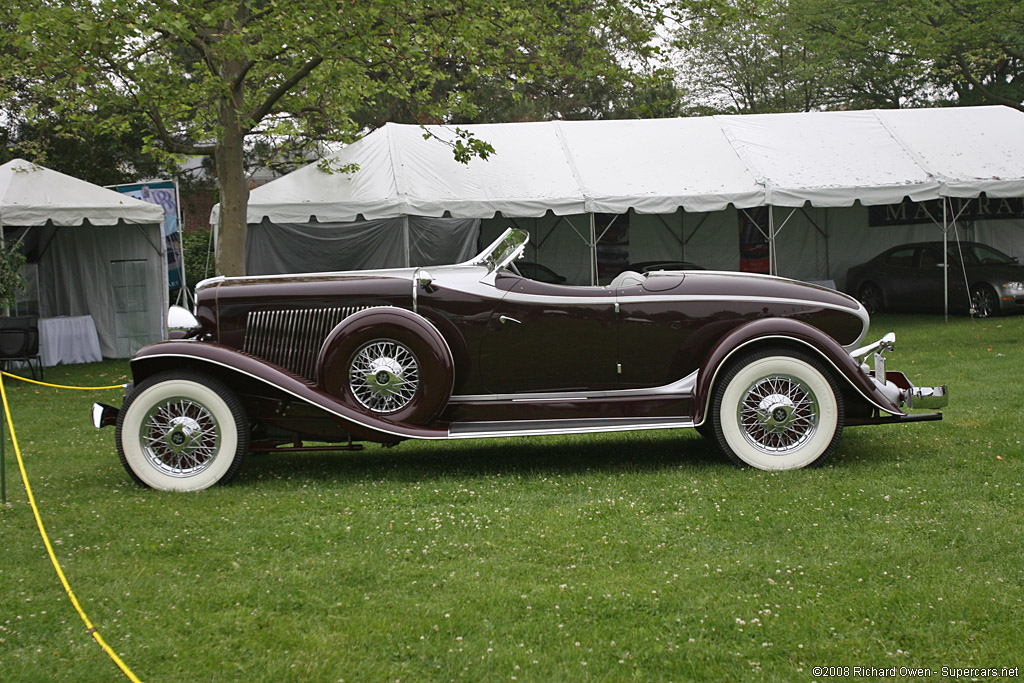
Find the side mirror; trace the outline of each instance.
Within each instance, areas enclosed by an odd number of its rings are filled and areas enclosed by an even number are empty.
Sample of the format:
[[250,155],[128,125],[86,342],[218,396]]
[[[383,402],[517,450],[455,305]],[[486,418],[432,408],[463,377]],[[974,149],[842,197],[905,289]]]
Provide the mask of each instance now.
[[429,288],[433,281],[433,277],[425,270],[421,269],[417,269],[415,276],[416,283],[421,287],[425,289]]

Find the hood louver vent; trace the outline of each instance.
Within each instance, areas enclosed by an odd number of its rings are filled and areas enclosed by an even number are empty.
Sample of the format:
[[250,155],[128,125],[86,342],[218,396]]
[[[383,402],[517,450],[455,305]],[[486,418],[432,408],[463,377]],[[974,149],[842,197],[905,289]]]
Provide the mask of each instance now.
[[372,306],[350,306],[249,312],[247,319],[243,351],[282,367],[315,382],[317,357],[326,337],[337,324],[349,316]]

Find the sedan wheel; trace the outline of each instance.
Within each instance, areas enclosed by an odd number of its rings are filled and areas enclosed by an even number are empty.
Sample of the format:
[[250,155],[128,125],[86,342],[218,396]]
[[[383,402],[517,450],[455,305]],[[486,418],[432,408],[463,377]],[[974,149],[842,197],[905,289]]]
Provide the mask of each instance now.
[[714,391],[711,417],[716,439],[724,452],[736,464],[766,470],[794,469],[823,463],[835,448],[844,425],[844,407],[841,393],[830,372],[820,361],[800,352],[779,348],[751,352],[730,366]]
[[200,373],[188,372],[164,372],[149,378],[134,389],[126,399],[118,418],[116,441],[121,462],[132,478],[140,484],[160,490],[191,491],[230,481],[238,471],[249,445],[249,429],[244,410],[235,394],[220,381]]
[[972,287],[971,292],[971,300],[974,317],[981,318],[987,318],[995,314],[998,308],[998,301],[995,291],[987,285],[981,284],[977,284]]
[[863,285],[860,289],[858,297],[867,312],[872,315],[883,310],[883,296],[881,290],[874,284],[868,283]]

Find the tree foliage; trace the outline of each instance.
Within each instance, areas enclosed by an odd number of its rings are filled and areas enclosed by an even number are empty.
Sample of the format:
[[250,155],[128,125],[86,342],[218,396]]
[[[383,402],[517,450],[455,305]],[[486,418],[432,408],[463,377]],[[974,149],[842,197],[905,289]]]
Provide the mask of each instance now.
[[686,0],[675,6],[679,25],[673,45],[680,51],[681,74],[694,93],[712,111],[756,112],[795,111],[825,108],[883,108],[935,104],[1005,104],[1022,110],[1024,99],[1024,4],[1009,0]]
[[[75,124],[96,134],[121,135],[142,130],[147,151],[215,157],[221,200],[218,272],[230,274],[244,273],[245,209],[248,194],[244,155],[253,137],[275,146],[280,140],[348,141],[387,119],[442,124],[495,117],[518,111],[531,118],[567,107],[574,112],[605,108],[632,79],[626,62],[641,63],[652,53],[650,38],[658,15],[640,0],[436,0],[420,3],[385,0],[89,0],[26,0],[19,9],[21,73],[32,74],[32,91],[50,96],[58,111],[74,116]],[[464,142],[472,155],[486,149],[471,139]]]
[[6,245],[0,245],[0,307],[7,307],[14,303],[16,293],[25,284],[20,271],[25,262],[25,257],[17,248]]

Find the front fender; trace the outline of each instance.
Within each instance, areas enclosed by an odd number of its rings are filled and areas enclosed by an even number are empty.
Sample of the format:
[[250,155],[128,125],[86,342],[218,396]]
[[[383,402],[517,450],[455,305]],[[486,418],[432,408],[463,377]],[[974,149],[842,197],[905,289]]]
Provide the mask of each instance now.
[[901,408],[880,392],[870,378],[866,376],[852,356],[830,336],[815,327],[798,320],[786,318],[767,318],[750,322],[733,329],[714,345],[701,364],[694,393],[694,424],[703,424],[710,409],[709,405],[716,379],[725,365],[741,350],[749,350],[761,345],[778,344],[788,344],[816,354],[835,370],[837,379],[841,378],[872,406],[887,413],[901,416],[906,414]]
[[405,425],[356,411],[302,377],[230,347],[215,343],[185,340],[155,343],[141,349],[131,361],[133,377],[136,383],[157,372],[187,367],[200,370],[207,369],[211,374],[225,379],[230,384],[232,374],[264,383],[273,389],[327,412],[345,425],[346,430],[358,438],[384,442],[392,442],[407,438],[428,439],[443,439],[448,437],[447,429],[441,428]]

